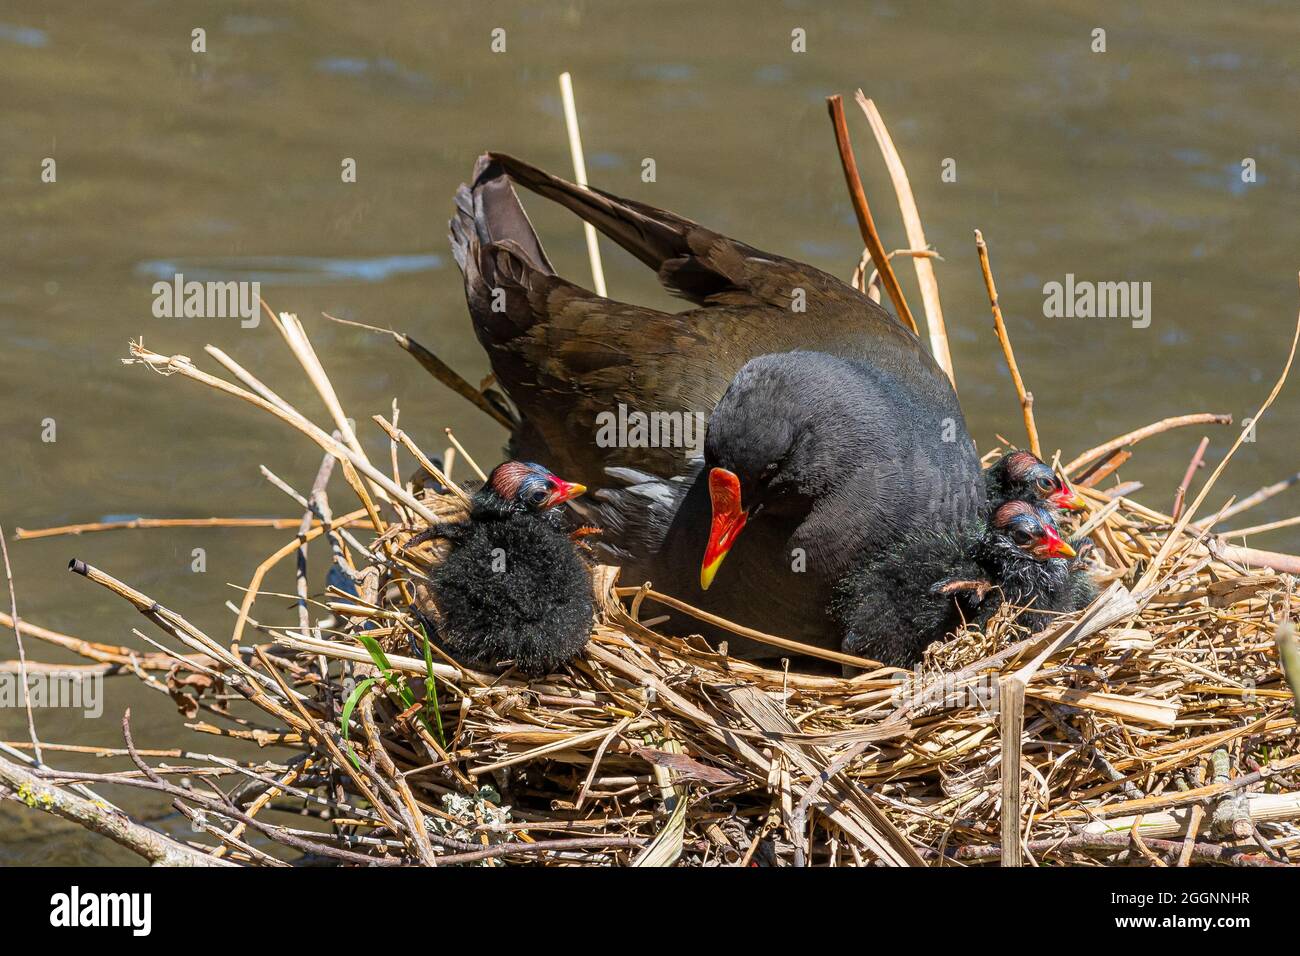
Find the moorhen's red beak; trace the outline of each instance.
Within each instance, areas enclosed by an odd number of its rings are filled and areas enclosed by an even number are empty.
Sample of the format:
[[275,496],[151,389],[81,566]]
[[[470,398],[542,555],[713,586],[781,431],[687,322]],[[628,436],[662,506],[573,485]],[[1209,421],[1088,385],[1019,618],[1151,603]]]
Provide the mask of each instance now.
[[1044,527],[1042,536],[1032,549],[1035,556],[1040,559],[1057,557],[1072,558],[1076,557],[1076,552],[1052,527]]
[[552,491],[542,503],[542,509],[550,508],[582,495],[587,490],[585,485],[567,482],[558,478],[552,478]]
[[732,472],[723,468],[712,468],[709,477],[709,489],[712,505],[712,523],[708,542],[704,555],[700,573],[700,584],[703,591],[709,588],[720,565],[747,521],[748,514],[741,506],[741,495],[739,478]]
[[1062,487],[1048,499],[1056,507],[1063,510],[1074,511],[1082,510],[1087,506],[1083,497],[1062,481]]

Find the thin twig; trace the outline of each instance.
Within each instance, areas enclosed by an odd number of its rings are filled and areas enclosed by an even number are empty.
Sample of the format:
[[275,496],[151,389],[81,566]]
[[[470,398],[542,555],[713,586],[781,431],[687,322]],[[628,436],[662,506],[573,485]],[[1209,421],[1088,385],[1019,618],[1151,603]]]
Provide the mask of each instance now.
[[1206,481],[1201,490],[1184,514],[1177,522],[1154,559],[1137,583],[1138,589],[1150,586],[1160,572],[1162,563],[1177,545],[1186,526],[1204,501],[1236,452],[1260,419],[1271,406],[1288,378],[1300,339],[1300,312],[1298,312],[1295,329],[1288,354],[1278,378],[1269,394],[1251,419],[1250,429],[1242,429],[1232,445]]
[[1182,509],[1187,491],[1198,468],[1202,465],[1204,455],[1209,443],[1209,437],[1203,437],[1191,459],[1184,476],[1177,490],[1171,512],[1171,519],[1176,522],[1181,515]]
[[[1300,480],[1300,471],[1286,478],[1260,489],[1244,498],[1223,512],[1217,520],[1222,521],[1235,516],[1268,500],[1286,490]],[[1198,522],[1197,526],[1204,526],[1204,522]]]
[[174,528],[252,528],[291,529],[299,523],[299,518],[170,518],[166,519],[138,518],[109,522],[95,522],[36,529],[15,529],[15,540],[30,540],[49,537],[119,530]]
[[423,468],[441,484],[454,494],[465,504],[470,503],[470,496],[456,484],[423,453],[404,431],[397,429],[379,414],[371,417],[391,439],[403,445],[417,460]]
[[431,351],[405,333],[337,317],[327,313],[321,313],[324,318],[337,323],[392,337],[396,344],[413,357],[437,380],[466,399],[505,428],[512,429],[517,424],[489,401],[481,390],[477,389]]
[[979,229],[975,233],[975,242],[994,321],[996,333],[1009,369],[1021,407],[1031,452],[1041,459],[1042,453],[1033,412],[1033,394],[1027,391],[1021,377],[1001,311],[998,296],[989,261],[987,246]]
[[486,482],[488,477],[484,471],[477,463],[455,436],[451,428],[447,427],[444,431],[452,446],[457,450],[481,481]]
[[218,866],[230,864],[214,859],[207,854],[191,848],[130,819],[125,815],[93,800],[74,794],[43,779],[38,771],[31,771],[0,757],[0,786],[13,792],[15,798],[30,807],[54,814],[108,838],[154,864],[165,866]]
[[3,526],[0,526],[0,552],[2,552],[11,603],[11,623],[15,637],[19,654],[20,670],[20,677],[23,687],[23,696],[29,732],[37,765],[43,764],[42,752],[35,728],[28,681],[27,662],[22,634],[21,620],[17,609],[16,594]]
[[1232,416],[1228,414],[1204,413],[1198,413],[1170,417],[1127,433],[1083,453],[1061,468],[1062,472],[1068,476],[1084,466],[1117,450],[1178,427],[1206,424],[1214,424],[1227,425],[1232,424]]

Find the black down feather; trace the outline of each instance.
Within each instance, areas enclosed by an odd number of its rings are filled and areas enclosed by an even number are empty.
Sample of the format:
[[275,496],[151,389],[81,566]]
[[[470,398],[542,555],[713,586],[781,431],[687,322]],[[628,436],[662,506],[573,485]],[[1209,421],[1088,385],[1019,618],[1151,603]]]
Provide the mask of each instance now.
[[493,667],[509,659],[527,674],[547,673],[579,655],[589,639],[593,614],[592,573],[567,534],[542,515],[518,513],[451,526],[445,534],[453,544],[445,561],[431,574],[431,587],[439,614],[438,638],[452,656],[472,667]]

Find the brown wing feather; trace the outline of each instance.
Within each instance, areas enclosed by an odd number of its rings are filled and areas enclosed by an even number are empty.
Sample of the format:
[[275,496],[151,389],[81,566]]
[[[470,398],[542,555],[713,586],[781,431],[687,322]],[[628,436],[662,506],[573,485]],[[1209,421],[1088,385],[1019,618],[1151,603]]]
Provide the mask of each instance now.
[[[742,244],[675,214],[596,190],[586,190],[503,154],[486,154],[477,163],[473,185],[460,187],[451,228],[452,247],[465,279],[466,295],[477,336],[489,355],[497,380],[518,407],[524,425],[513,436],[512,451],[529,454],[568,479],[599,486],[606,467],[633,467],[664,477],[683,473],[687,458],[681,449],[597,447],[597,415],[617,411],[620,402],[633,411],[710,414],[740,366],[755,356],[799,348],[864,359],[899,376],[942,376],[917,339],[869,299],[825,272]],[[513,189],[510,178],[577,213],[658,273],[665,286],[702,306],[682,313],[668,313],[603,298],[556,275]],[[795,289],[803,290],[806,309],[794,311]]]

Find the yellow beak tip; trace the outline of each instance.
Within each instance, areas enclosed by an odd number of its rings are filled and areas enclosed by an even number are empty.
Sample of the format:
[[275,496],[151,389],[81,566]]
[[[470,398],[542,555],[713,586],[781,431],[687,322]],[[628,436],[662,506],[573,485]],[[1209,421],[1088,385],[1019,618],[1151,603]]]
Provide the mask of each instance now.
[[724,554],[710,563],[701,567],[700,576],[700,585],[701,589],[707,591],[711,585],[716,575],[718,568],[722,562]]

